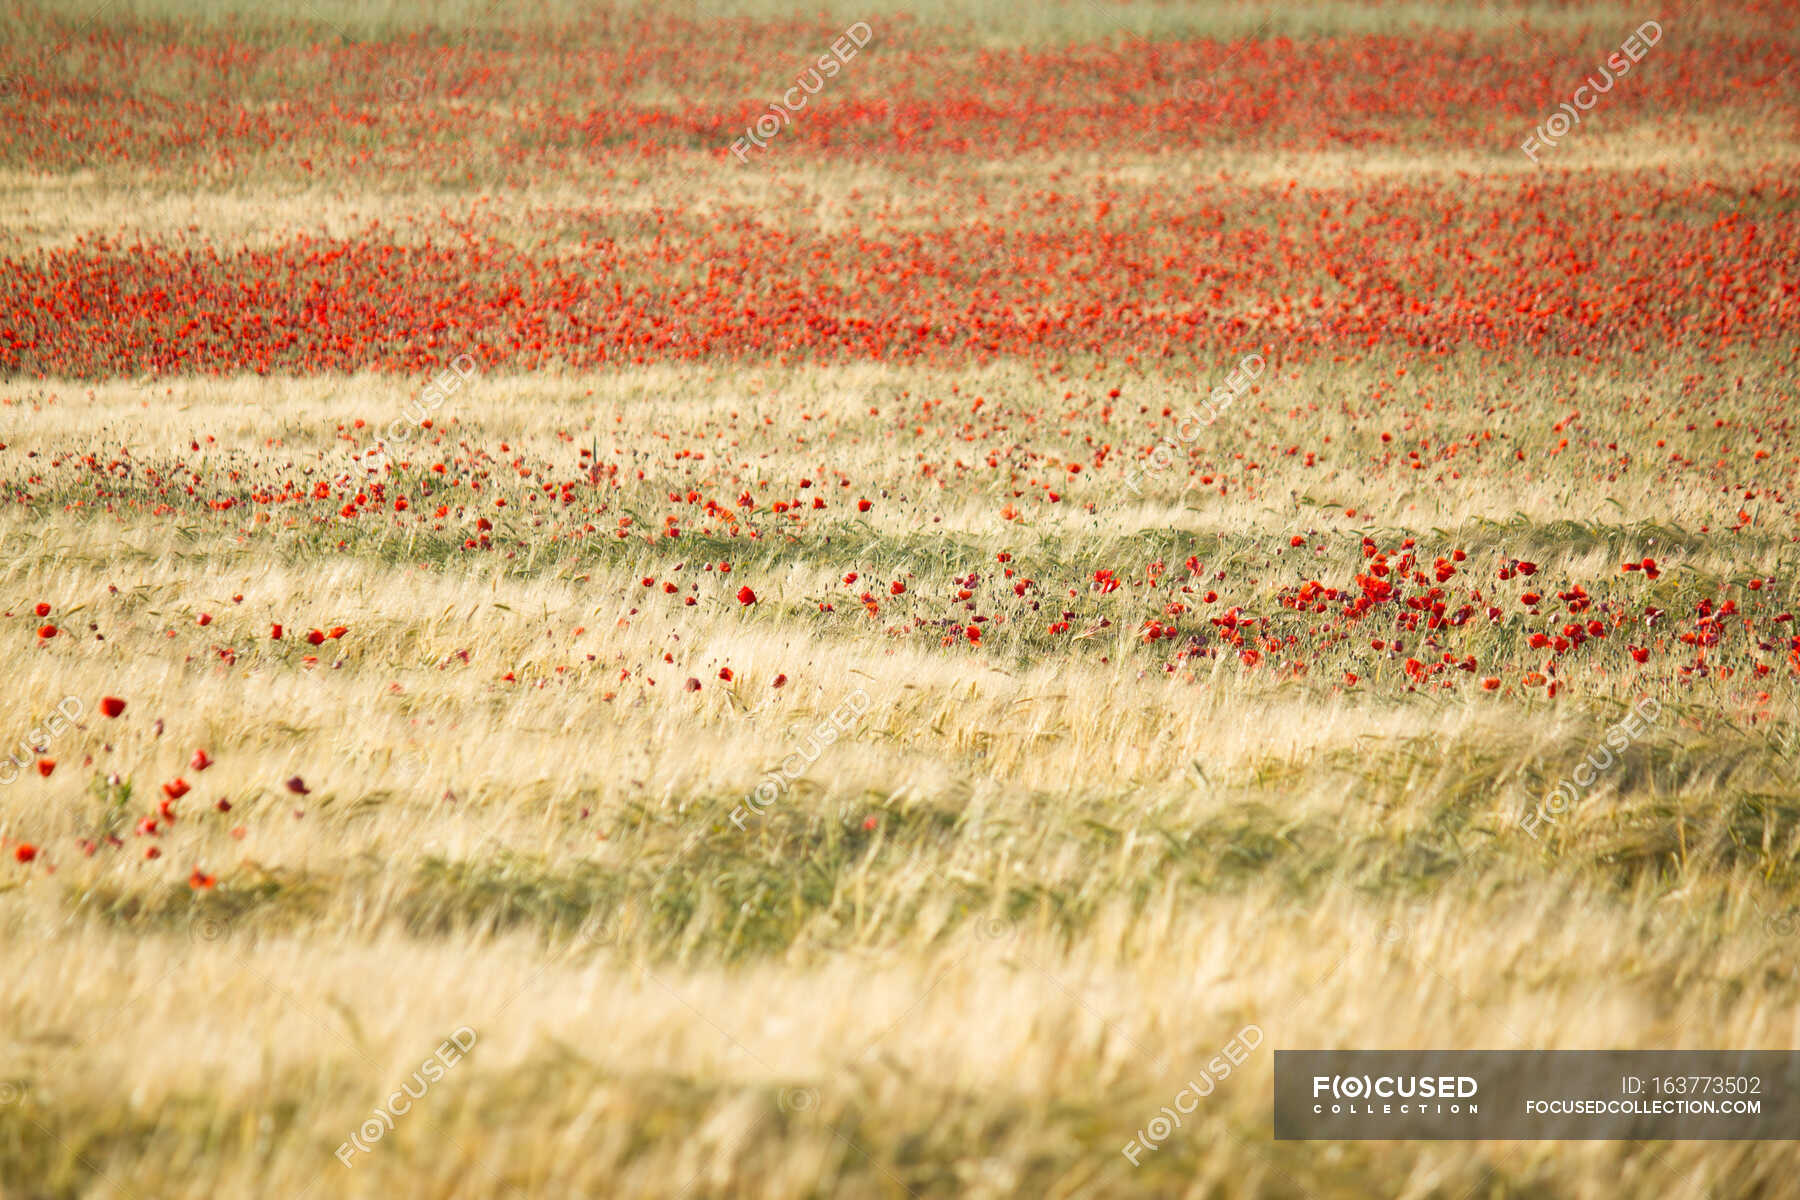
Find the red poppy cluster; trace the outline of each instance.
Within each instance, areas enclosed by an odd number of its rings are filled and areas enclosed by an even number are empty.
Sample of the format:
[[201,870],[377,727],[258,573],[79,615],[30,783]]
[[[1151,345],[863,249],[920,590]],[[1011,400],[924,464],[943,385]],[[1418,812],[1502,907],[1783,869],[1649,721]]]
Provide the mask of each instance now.
[[[1708,174],[1679,154],[1740,113],[1777,128],[1798,117],[1793,6],[1732,0],[1744,31],[1724,18],[1667,40],[1605,99],[1609,127],[1654,127],[1656,152],[1594,170],[1532,168],[1516,146],[1577,71],[1525,32],[1103,41],[1008,51],[897,19],[752,168],[732,161],[729,144],[765,104],[770,64],[834,31],[805,21],[734,22],[730,39],[672,14],[634,13],[628,37],[605,11],[558,33],[497,29],[463,40],[434,31],[365,44],[130,18],[50,29],[56,53],[0,45],[0,161],[152,190],[326,182],[351,194],[404,170],[430,201],[316,230],[268,228],[252,244],[177,226],[0,240],[0,369],[16,392],[45,381],[382,373],[419,383],[454,362],[467,390],[372,456],[393,411],[344,422],[330,454],[225,444],[199,430],[166,449],[0,443],[0,499],[97,520],[176,517],[231,534],[348,553],[403,544],[445,559],[538,561],[546,548],[618,569],[620,622],[712,615],[917,639],[962,657],[1084,656],[1181,683],[1225,672],[1339,688],[1543,695],[1619,679],[1721,690],[1754,708],[1773,673],[1800,670],[1792,584],[1759,569],[1720,579],[1690,566],[1688,533],[1615,531],[1599,575],[1502,528],[1412,538],[1338,506],[1246,534],[1119,538],[1078,552],[1031,529],[1144,502],[1201,506],[1223,526],[1314,479],[1382,491],[1552,476],[1597,494],[1625,475],[1640,493],[1705,496],[1698,535],[1762,546],[1793,537],[1794,371],[1800,364],[1800,178],[1785,164],[1743,156]],[[653,436],[613,445],[585,411],[531,449],[471,434],[487,377],[674,364],[694,373],[869,364],[897,367],[848,404],[807,405],[795,420],[724,406],[675,407]],[[216,602],[190,615],[224,665],[324,647],[348,626],[245,622]],[[607,685],[663,671],[705,705],[752,673],[663,655],[636,670],[605,664]],[[902,535],[946,492],[995,540],[919,553]],[[80,634],[48,601],[20,596],[18,647],[47,656],[80,653]],[[1267,366],[1202,424],[1171,395],[1205,398],[1248,355]],[[501,684],[586,679],[594,658],[505,670]],[[154,840],[191,786],[177,775],[137,829]],[[523,198],[504,212],[480,194],[500,188]],[[794,556],[832,564],[824,577],[794,571]],[[574,178],[585,188],[574,200],[541,184]]]
[[[231,183],[391,181],[390,147],[424,155],[411,178],[467,186],[477,161],[492,188],[525,188],[570,172],[607,179],[582,202],[505,212],[481,199],[370,223],[355,237],[296,230],[250,247],[181,231],[82,235],[58,245],[0,251],[0,370],[33,378],[433,369],[464,353],[486,370],[717,360],[1062,361],[1072,354],[1203,359],[1273,343],[1297,355],[1472,345],[1505,354],[1651,350],[1701,333],[1727,347],[1776,343],[1795,320],[1796,178],[1784,165],[1741,163],[1727,189],[1677,164],[1600,172],[1527,170],[1517,142],[1575,79],[1597,28],[1555,43],[1521,29],[1476,43],[1450,32],[1295,39],[1132,41],[968,53],[951,33],[896,19],[767,154],[799,156],[810,172],[880,161],[897,185],[856,199],[855,221],[796,222],[757,199],[681,180],[737,167],[728,145],[766,103],[767,65],[798,37],[832,33],[803,21],[734,22],[731,38],[680,16],[633,12],[628,37],[604,14],[559,31],[491,29],[478,39],[415,35],[359,44],[304,36],[242,43],[224,26],[174,22],[49,23],[44,42],[0,45],[0,161],[37,171],[130,167],[133,187],[185,191],[232,163]],[[1736,1],[1748,23],[1675,30],[1605,100],[1611,126],[1657,121],[1657,139],[1698,142],[1745,112],[1784,128],[1800,115],[1792,6]],[[1257,169],[1256,151],[1376,151],[1392,145],[1415,161],[1469,152],[1489,156],[1476,170]],[[1178,179],[1073,165],[1177,157]],[[654,209],[642,209],[643,170],[670,172]],[[695,44],[732,45],[730,55],[694,56]]]
[[[697,154],[729,162],[729,146],[762,111],[797,47],[826,47],[843,29],[829,18],[697,20],[664,9],[600,10],[551,28],[526,22],[484,22],[476,36],[451,24],[393,37],[347,40],[331,27],[298,25],[287,37],[238,38],[227,24],[34,16],[35,38],[0,45],[0,73],[12,84],[0,105],[7,153],[60,171],[102,164],[160,163],[207,181],[276,174],[316,179],[410,171],[434,178],[465,178],[474,159],[503,186],[524,185],[552,171]],[[1347,146],[1511,147],[1639,21],[1599,16],[1582,28],[1491,30],[1479,40],[1456,28],[1225,40],[1133,37],[1121,28],[1092,27],[1089,41],[1000,49],[993,40],[887,13],[872,22],[873,42],[784,131],[772,154],[891,161],[1103,151],[1129,146],[1185,151],[1232,146],[1291,151]],[[1779,0],[1720,0],[1701,24],[1665,14],[1666,34],[1647,61],[1605,95],[1609,118],[1627,122],[1676,112],[1790,103],[1794,10]],[[1379,21],[1384,2],[1355,6]]]
[[[141,857],[149,862],[160,859],[163,852],[155,840],[180,819],[175,805],[192,791],[192,785],[184,777],[177,775],[160,784],[160,798],[152,809],[132,824],[132,835],[148,840]],[[126,842],[109,827],[92,836],[78,839],[77,844],[83,855],[91,857],[104,848],[122,849]],[[44,853],[43,847],[31,842],[21,841],[14,846],[13,857],[20,865],[38,861]],[[126,700],[115,696],[103,696],[97,706],[102,715],[111,719],[121,718],[126,708]],[[197,773],[210,768],[215,761],[204,748],[195,748],[186,768]],[[195,866],[188,881],[195,890],[209,890],[216,886],[217,878]],[[108,791],[122,799],[130,793],[117,773],[106,777]],[[37,766],[40,777],[49,778],[55,766],[54,760],[40,759]],[[214,806],[219,813],[230,812],[229,800],[219,799]],[[231,830],[234,837],[243,837],[246,831],[241,826]],[[95,757],[88,753],[83,765],[92,765]],[[44,869],[54,871],[54,865],[47,863]],[[6,841],[0,838],[0,849],[4,848]]]
[[[861,359],[951,366],[1006,357],[1055,366],[1077,355],[1204,363],[1260,346],[1299,362],[1326,354],[1474,349],[1512,360],[1527,352],[1578,360],[1609,352],[1640,353],[1702,335],[1722,349],[1777,348],[1800,317],[1800,229],[1790,215],[1800,197],[1800,179],[1772,165],[1742,180],[1739,203],[1719,215],[1713,184],[1674,173],[1571,173],[1447,181],[1432,176],[1312,186],[1221,181],[1191,189],[1072,179],[1014,186],[987,200],[992,216],[949,237],[912,230],[977,185],[943,185],[857,232],[775,230],[753,210],[709,199],[702,210],[672,213],[629,255],[610,238],[526,251],[493,222],[440,244],[427,232],[402,242],[377,227],[358,238],[224,250],[169,241],[97,242],[0,257],[0,370],[28,376],[98,377],[158,373],[428,372],[464,352],[490,372],[716,360],[814,363]],[[601,210],[568,218],[589,229],[611,219]],[[1476,258],[1468,231],[1483,231]]]

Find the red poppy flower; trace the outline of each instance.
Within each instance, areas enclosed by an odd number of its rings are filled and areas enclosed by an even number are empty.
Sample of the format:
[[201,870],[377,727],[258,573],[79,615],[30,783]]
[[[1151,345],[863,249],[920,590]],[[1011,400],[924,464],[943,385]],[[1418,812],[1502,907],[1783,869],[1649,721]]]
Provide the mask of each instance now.
[[747,584],[739,589],[737,593],[737,600],[741,605],[748,606],[756,603],[757,599],[756,594]]
[[46,624],[39,627],[37,634],[40,639],[45,639],[54,638],[59,632],[56,626],[52,624]]
[[171,800],[178,800],[190,791],[190,785],[183,779],[178,777],[161,785],[161,792]]
[[309,794],[310,790],[300,776],[296,775],[285,781],[285,788],[292,793],[302,795]]
[[27,863],[33,860],[37,854],[37,849],[31,843],[22,843],[15,848],[14,857],[18,863]]
[[40,602],[35,605],[34,610],[35,615],[40,618],[47,617],[51,611],[51,605],[44,602]]
[[216,884],[216,877],[206,874],[197,868],[190,874],[188,881],[190,888],[197,890],[208,890],[214,888]]
[[123,699],[111,696],[101,698],[100,707],[103,714],[110,718],[118,718],[126,708],[126,703]]
[[307,634],[305,639],[310,645],[317,646],[321,644],[326,638],[324,631],[318,629],[314,629]]
[[190,761],[190,769],[197,771],[202,771],[208,768],[213,762],[204,749],[196,749]]
[[55,769],[56,764],[55,760],[47,758],[41,758],[37,760],[36,768],[41,777],[49,777]]

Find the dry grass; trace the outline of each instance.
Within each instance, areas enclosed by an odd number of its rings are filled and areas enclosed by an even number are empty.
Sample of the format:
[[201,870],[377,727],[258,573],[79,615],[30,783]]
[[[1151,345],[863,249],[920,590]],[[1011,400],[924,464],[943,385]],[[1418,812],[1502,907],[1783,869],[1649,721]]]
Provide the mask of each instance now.
[[[434,186],[410,169],[356,184],[272,184],[258,165],[247,162],[206,190],[174,185],[153,176],[90,170],[64,176],[0,170],[0,246],[14,253],[73,248],[84,241],[141,237],[176,243],[266,249],[286,245],[297,232],[350,241],[378,227],[384,240],[403,246],[442,237],[446,222],[530,248],[545,238],[574,252],[573,228],[592,235],[602,195],[612,222],[676,208],[694,218],[751,211],[766,223],[837,236],[854,234],[868,197],[883,197],[882,228],[892,231],[932,230],[984,220],[982,212],[957,208],[958,197],[979,185],[994,207],[1020,209],[1047,177],[1067,178],[1084,189],[1105,188],[1123,199],[1181,189],[1266,189],[1273,197],[1290,183],[1320,197],[1392,181],[1484,179],[1493,183],[1541,174],[1699,175],[1723,184],[1739,185],[1773,164],[1800,164],[1800,144],[1775,127],[1658,121],[1596,129],[1539,168],[1505,140],[1486,152],[1337,151],[1283,154],[1222,148],[1178,154],[1153,149],[1106,157],[1060,153],[950,166],[927,173],[895,163],[809,164],[804,173],[742,171],[735,159],[686,159],[642,170],[635,186],[620,189],[609,170],[587,169],[538,187],[509,189],[505,205],[463,186]],[[618,240],[622,250],[634,245],[629,226]]]
[[[1800,903],[1800,692],[1783,645],[1729,647],[1694,675],[1675,624],[1715,595],[1800,603],[1791,502],[1800,462],[1771,413],[1793,401],[1792,356],[1724,347],[1507,362],[1474,350],[1301,355],[1293,331],[1262,321],[1270,370],[1180,461],[1127,491],[1121,460],[1227,371],[1108,325],[1065,364],[637,367],[474,377],[390,465],[365,454],[424,381],[385,375],[0,382],[0,750],[28,760],[0,802],[0,1199],[240,1196],[999,1197],[1780,1197],[1794,1194],[1798,1143],[1302,1143],[1271,1140],[1273,1048],[1771,1048],[1800,1045],[1795,919]],[[465,230],[520,246],[564,247],[593,232],[623,246],[748,211],[769,231],[959,231],[1011,212],[1052,230],[1069,216],[1027,203],[1046,183],[1119,201],[1196,190],[1274,227],[1289,180],[1317,207],[1422,178],[1515,186],[1531,165],[1504,141],[1492,151],[1047,155],[928,168],[895,160],[739,171],[712,147],[628,167],[584,164],[503,195],[402,170],[317,185],[249,161],[200,190],[174,166],[0,175],[0,253],[23,259],[100,237],[225,248],[283,246],[298,233],[448,239]],[[1315,630],[1282,590],[1364,570],[1364,539],[1465,556],[1458,587],[1521,557],[1609,602],[1674,614],[1646,664],[1617,635],[1572,658],[1556,698],[1519,683],[1530,628],[1517,603],[1462,636],[1503,688],[1409,686],[1404,652]],[[1644,13],[1570,5],[1054,3],[1030,7],[929,2],[908,9],[976,44],[1442,30],[1628,28]],[[1650,124],[1584,129],[1546,172],[1709,178],[1671,217],[1702,226],[1742,205],[1771,228],[1792,215],[1746,197],[1797,145],[1777,119],[1688,124],[1676,113]],[[1282,670],[1144,646],[1145,564],[1194,554],[1224,597],[1186,624],[1238,606],[1299,639]],[[586,7],[316,3],[313,24],[264,31],[274,41],[586,19]],[[1645,695],[1663,714],[1565,817],[1532,835],[1518,822]],[[1120,1149],[1228,1039],[1252,1024],[1261,1048],[1138,1167]],[[339,1149],[454,1031],[475,1045],[346,1170]],[[349,472],[415,502],[408,518],[266,499]],[[116,0],[96,22],[173,15],[261,28],[241,0]],[[760,813],[748,801],[851,698],[857,715]],[[300,53],[254,85],[380,89]],[[655,536],[685,490],[757,511]],[[10,8],[7,29],[88,16],[87,0]],[[971,648],[956,592],[974,572],[989,625]],[[152,835],[137,828],[174,776],[194,785]],[[40,748],[28,743],[66,696],[85,712]],[[706,2],[679,11],[767,15],[765,0]],[[776,518],[770,501],[817,494],[831,505]],[[870,14],[834,0],[806,18],[843,24]],[[1065,604],[1081,612],[1075,638],[1044,631]],[[1654,555],[1662,576],[1620,575],[1620,562]],[[1774,295],[1744,299],[1752,318],[1792,308]],[[1093,594],[1099,569],[1127,578],[1111,600]],[[760,96],[769,66],[740,67]]]
[[[1572,706],[1501,696],[1397,703],[1306,680],[1271,686],[1219,667],[1172,687],[1111,632],[1087,653],[963,655],[806,611],[847,560],[930,587],[1004,546],[1049,572],[1158,539],[1238,538],[1221,549],[1279,580],[1291,510],[1121,503],[1099,490],[1012,527],[966,487],[827,521],[796,546],[741,544],[730,553],[764,602],[652,606],[638,576],[665,577],[695,549],[632,541],[571,548],[522,526],[524,553],[466,561],[355,529],[176,513],[55,511],[81,489],[51,481],[30,515],[5,524],[0,596],[53,599],[68,634],[36,647],[30,616],[5,623],[9,668],[0,729],[29,730],[67,693],[85,698],[90,716],[53,746],[57,774],[0,788],[0,837],[47,845],[50,871],[13,870],[0,897],[0,929],[30,956],[5,981],[0,1159],[31,1195],[365,1194],[858,1195],[1474,1195],[1779,1194],[1791,1154],[1777,1146],[1378,1144],[1343,1152],[1269,1140],[1267,1049],[1222,1087],[1195,1126],[1134,1168],[1117,1152],[1191,1069],[1249,1023],[1273,1046],[1678,1047],[1792,1045],[1799,988],[1785,916],[1799,886],[1789,718],[1750,723],[1653,673],[1615,664],[1617,695],[1661,694],[1670,715],[1547,839],[1515,823],[1615,719],[1598,683]],[[738,444],[709,471],[749,469],[774,490],[817,468],[818,438],[861,494],[910,495],[917,469],[862,412],[869,394],[937,394],[947,382],[873,367],[719,375],[656,368],[592,378],[486,379],[444,418],[447,441],[538,460],[590,443],[647,467],[613,502],[649,506],[675,463],[657,431]],[[339,468],[349,450],[333,428],[400,407],[401,383],[359,379],[31,387],[8,409],[0,441],[43,447],[133,446],[138,470],[172,467],[196,431],[214,435],[205,470]],[[1348,470],[1307,486],[1371,511],[1370,528],[1462,527],[1474,570],[1534,546],[1546,577],[1589,577],[1668,530],[1716,519],[1719,498],[1567,470],[1560,491],[1475,464],[1440,503]],[[331,1157],[372,1108],[459,1026],[477,1031],[476,1048],[346,1172]],[[819,719],[859,690],[867,711],[766,813],[733,823],[746,797]],[[1673,576],[1792,575],[1786,543],[1688,537],[1662,549]],[[129,824],[196,745],[215,757],[145,863]],[[271,622],[352,629],[318,651],[265,637]],[[1644,524],[1559,525],[1607,492]],[[1305,510],[1325,543],[1354,550],[1364,525]],[[1001,404],[1033,386],[1000,367],[972,381]],[[1566,401],[1550,385],[1517,418],[1525,430]],[[111,829],[126,845],[84,858],[73,845]],[[100,694],[132,698],[119,722],[91,715]],[[1276,461],[1265,490],[1284,496],[1302,474]],[[913,536],[936,517],[947,541],[928,552]],[[196,866],[221,877],[211,892],[182,882]],[[639,396],[692,397],[652,411]]]
[[[1242,0],[1054,0],[1026,7],[989,0],[906,0],[905,4],[825,0],[799,8],[773,0],[675,0],[656,4],[610,3],[598,6],[574,0],[537,0],[521,5],[496,5],[493,0],[450,0],[427,4],[412,0],[312,0],[298,10],[274,12],[250,0],[26,0],[10,18],[28,31],[38,13],[103,25],[128,19],[237,24],[241,29],[288,22],[350,38],[391,38],[423,30],[484,30],[567,26],[601,18],[626,25],[645,9],[692,19],[806,20],[843,27],[855,21],[899,18],[962,33],[981,45],[1008,46],[1134,38],[1150,39],[1354,36],[1442,31],[1490,34],[1515,30],[1523,20],[1545,33],[1633,27],[1645,19],[1643,11],[1621,4],[1573,5],[1552,0],[1518,0],[1455,6],[1404,0],[1317,0],[1273,6]],[[1755,13],[1712,14],[1703,9],[1682,14],[1686,27],[1698,30],[1747,32],[1758,21]]]

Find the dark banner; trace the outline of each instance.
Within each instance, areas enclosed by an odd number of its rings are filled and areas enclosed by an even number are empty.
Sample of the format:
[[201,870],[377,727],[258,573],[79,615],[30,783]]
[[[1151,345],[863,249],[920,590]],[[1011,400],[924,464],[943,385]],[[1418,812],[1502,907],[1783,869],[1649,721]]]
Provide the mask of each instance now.
[[1277,1140],[1739,1140],[1800,1138],[1800,1051],[1331,1051],[1277,1050],[1274,1056],[1274,1129]]

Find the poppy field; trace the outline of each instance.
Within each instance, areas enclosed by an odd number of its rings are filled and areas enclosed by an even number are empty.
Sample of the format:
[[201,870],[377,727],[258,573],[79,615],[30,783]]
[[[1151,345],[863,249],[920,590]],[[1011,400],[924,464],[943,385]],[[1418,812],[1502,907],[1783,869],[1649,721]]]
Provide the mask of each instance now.
[[1788,1196],[1800,1161],[1793,1141],[1275,1141],[1270,1098],[1275,1049],[1793,1049],[1800,1039],[1800,11],[1760,0],[1645,10],[1544,0],[1429,6],[1394,0],[821,3],[306,3],[278,16],[244,0],[0,0],[0,950],[0,1197],[1401,1197]]

